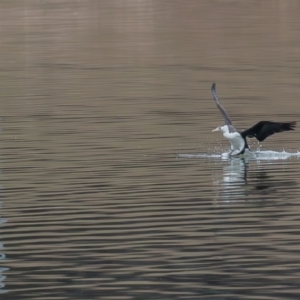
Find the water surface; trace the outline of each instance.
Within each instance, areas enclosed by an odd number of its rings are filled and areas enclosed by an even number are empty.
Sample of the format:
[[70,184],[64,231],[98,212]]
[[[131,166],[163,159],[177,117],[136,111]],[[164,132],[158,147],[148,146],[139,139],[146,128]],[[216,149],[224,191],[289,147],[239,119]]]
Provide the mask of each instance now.
[[[1,24],[1,105],[1,134],[0,279],[1,300],[32,299],[251,299],[298,299],[300,267],[299,242],[299,188],[300,162],[298,153],[300,142],[299,130],[273,136],[264,142],[260,150],[265,156],[255,159],[238,158],[226,159],[220,155],[228,150],[229,145],[221,135],[210,131],[223,122],[210,94],[211,82],[216,82],[221,103],[225,106],[236,127],[242,130],[261,120],[299,121],[299,68],[300,30],[298,1],[256,2],[224,1],[104,1],[13,1],[0,4]],[[250,144],[255,152],[259,145],[252,140]]]

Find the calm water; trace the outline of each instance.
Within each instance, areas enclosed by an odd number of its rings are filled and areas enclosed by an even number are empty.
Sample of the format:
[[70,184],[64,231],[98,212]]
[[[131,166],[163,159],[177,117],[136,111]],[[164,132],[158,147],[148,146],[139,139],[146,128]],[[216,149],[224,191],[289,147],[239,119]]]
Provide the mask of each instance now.
[[[1,37],[0,58],[1,128],[0,165],[1,171],[0,228],[0,300],[123,299],[299,299],[300,255],[300,159],[297,153],[300,143],[299,131],[272,136],[262,144],[261,152],[266,156],[258,159],[237,158],[229,160],[219,156],[230,147],[221,135],[210,131],[224,122],[210,95],[211,82],[217,82],[219,96],[238,129],[245,129],[260,120],[299,121],[300,77],[300,42],[299,1],[164,1],[146,0],[54,1],[11,1],[0,3]],[[250,145],[255,150],[259,145],[253,140]]]

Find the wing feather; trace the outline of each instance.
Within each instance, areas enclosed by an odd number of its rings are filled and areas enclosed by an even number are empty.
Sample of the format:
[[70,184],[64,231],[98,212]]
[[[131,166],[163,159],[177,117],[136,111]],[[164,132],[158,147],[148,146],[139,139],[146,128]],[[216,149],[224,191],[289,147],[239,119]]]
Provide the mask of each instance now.
[[254,137],[259,141],[263,141],[264,140],[268,137],[276,133],[294,130],[296,126],[296,122],[283,122],[285,123],[266,121],[260,121],[252,127],[242,132],[241,134],[244,138],[249,137],[251,138]]
[[222,114],[225,120],[225,124],[228,125],[232,125],[232,123],[226,111],[221,105],[219,102],[219,101],[216,91],[216,85],[214,82],[211,88],[211,92],[215,101],[216,104],[218,108]]

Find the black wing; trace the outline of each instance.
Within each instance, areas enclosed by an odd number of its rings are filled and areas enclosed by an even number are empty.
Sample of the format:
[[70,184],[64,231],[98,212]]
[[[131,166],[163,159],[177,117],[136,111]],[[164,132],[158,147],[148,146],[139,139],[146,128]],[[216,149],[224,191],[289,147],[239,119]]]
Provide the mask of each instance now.
[[296,126],[296,122],[289,122],[283,123],[267,121],[261,121],[257,123],[257,124],[250,128],[242,132],[241,134],[244,138],[249,137],[251,138],[254,137],[260,142],[264,140],[268,137],[276,133],[294,130]]
[[215,101],[218,108],[222,114],[225,120],[225,124],[228,125],[232,125],[232,123],[225,109],[220,105],[218,97],[216,91],[216,85],[214,82],[211,88],[211,91]]

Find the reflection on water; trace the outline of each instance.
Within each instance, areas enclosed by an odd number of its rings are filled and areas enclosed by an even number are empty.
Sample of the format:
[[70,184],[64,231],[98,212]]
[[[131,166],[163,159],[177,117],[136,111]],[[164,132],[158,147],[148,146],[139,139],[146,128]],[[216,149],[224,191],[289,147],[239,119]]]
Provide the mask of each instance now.
[[[1,114],[1,184],[3,188],[0,225],[0,282],[1,300],[163,299],[281,299],[299,299],[299,284],[300,160],[294,155],[277,159],[271,157],[250,159],[229,159],[213,153],[228,151],[228,142],[210,132],[223,121],[209,92],[213,81],[221,88],[226,108],[239,128],[247,128],[269,115],[277,121],[299,120],[299,56],[300,42],[299,1],[176,1],[130,0],[72,1],[68,0],[30,1],[15,0],[0,2],[1,26],[0,68]],[[263,147],[279,154],[296,154],[300,144],[300,136],[297,131],[268,138]],[[196,156],[181,157],[180,153],[196,153]]]
[[[233,158],[229,160],[228,164],[223,167],[223,179],[215,181],[215,184],[223,188],[219,196],[219,201],[226,201],[233,202],[231,201],[251,200],[262,201],[270,197],[274,197],[275,193],[281,193],[281,189],[291,188],[289,189],[294,190],[298,184],[297,181],[291,179],[287,180],[278,178],[278,176],[274,176],[271,171],[267,172],[266,166],[261,165],[261,161],[251,158]],[[268,165],[277,163],[278,157],[273,155],[273,157],[269,157]]]

